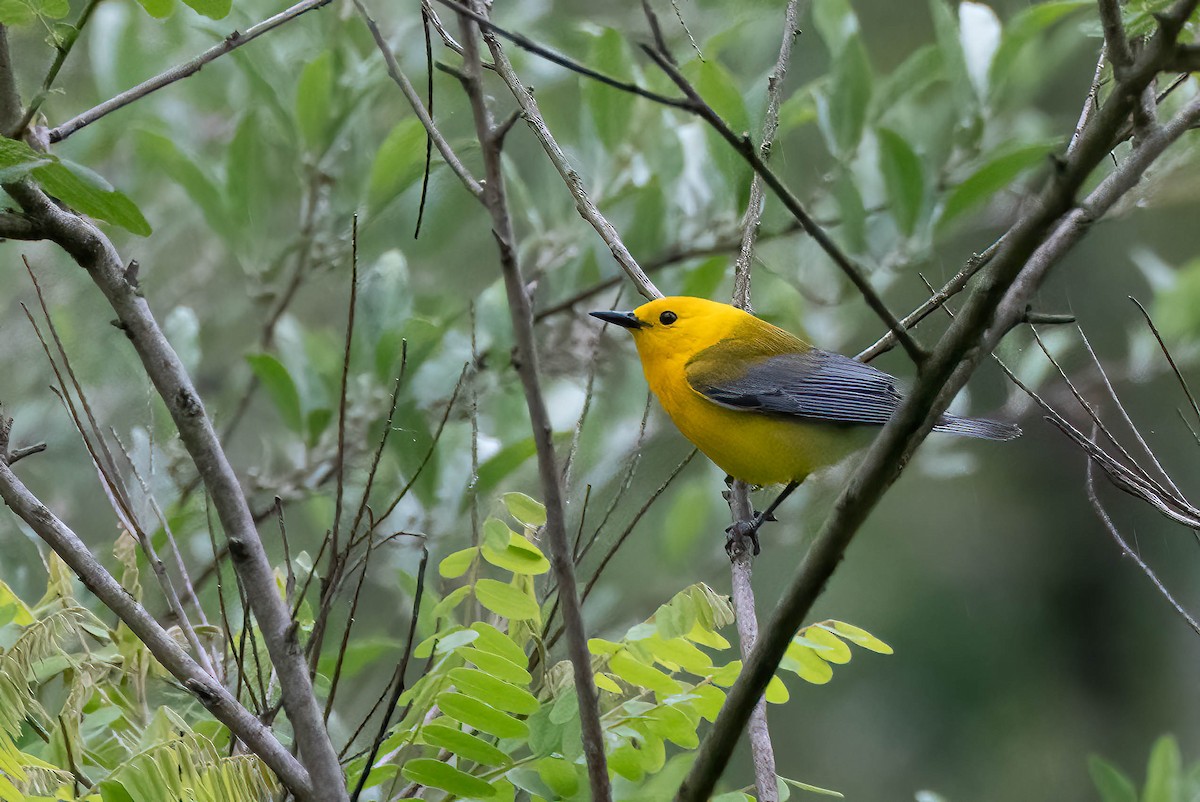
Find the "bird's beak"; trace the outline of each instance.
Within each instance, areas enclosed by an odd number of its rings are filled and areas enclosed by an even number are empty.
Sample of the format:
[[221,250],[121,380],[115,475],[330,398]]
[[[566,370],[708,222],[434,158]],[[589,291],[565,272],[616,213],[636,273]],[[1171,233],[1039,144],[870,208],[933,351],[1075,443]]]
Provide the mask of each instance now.
[[645,327],[647,324],[637,318],[633,312],[603,311],[593,311],[588,314],[603,321],[629,329],[636,330]]

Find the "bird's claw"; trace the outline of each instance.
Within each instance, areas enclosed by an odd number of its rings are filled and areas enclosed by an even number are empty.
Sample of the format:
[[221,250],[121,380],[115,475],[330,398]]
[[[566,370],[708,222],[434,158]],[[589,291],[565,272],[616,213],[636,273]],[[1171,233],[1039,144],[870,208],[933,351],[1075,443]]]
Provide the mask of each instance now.
[[726,551],[731,560],[746,550],[745,541],[749,539],[751,546],[751,552],[754,557],[758,556],[761,551],[760,543],[758,537],[758,528],[767,520],[757,513],[751,521],[738,521],[726,528],[727,539]]

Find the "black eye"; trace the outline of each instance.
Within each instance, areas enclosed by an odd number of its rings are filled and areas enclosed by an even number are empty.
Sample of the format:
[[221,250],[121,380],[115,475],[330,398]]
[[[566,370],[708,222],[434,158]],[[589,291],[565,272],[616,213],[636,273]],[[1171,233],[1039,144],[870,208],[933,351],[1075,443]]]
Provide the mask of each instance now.
[[661,325],[670,325],[677,321],[677,315],[671,311],[665,311],[660,314],[659,318]]

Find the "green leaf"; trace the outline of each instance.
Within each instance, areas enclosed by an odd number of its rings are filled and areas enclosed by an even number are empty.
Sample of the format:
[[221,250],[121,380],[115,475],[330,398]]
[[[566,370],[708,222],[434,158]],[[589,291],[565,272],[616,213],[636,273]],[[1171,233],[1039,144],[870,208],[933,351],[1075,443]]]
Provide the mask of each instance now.
[[492,652],[476,648],[463,648],[457,650],[457,654],[482,670],[514,684],[527,685],[532,681],[532,677],[526,669],[507,659]]
[[837,791],[820,787],[799,781],[783,777],[777,777],[777,779],[790,786],[816,794],[830,796],[838,798],[844,798],[843,794]]
[[326,50],[307,64],[302,71],[297,85],[295,111],[298,125],[304,140],[313,149],[319,151],[324,149],[330,127],[334,84],[334,68],[332,51]]
[[899,230],[908,237],[912,235],[924,204],[925,190],[924,170],[921,160],[901,135],[887,128],[879,128],[877,132],[879,143],[879,166],[889,198],[891,214]]
[[502,617],[514,620],[540,620],[540,611],[536,599],[530,594],[516,586],[491,579],[479,579],[475,585],[475,596],[484,607]]
[[406,118],[394,127],[381,144],[370,169],[367,192],[367,206],[369,211],[376,213],[420,178],[424,171],[426,131],[417,118]]
[[[164,173],[183,188],[190,200],[201,209],[210,228],[220,236],[229,237],[231,225],[222,190],[214,179],[198,160],[185,152],[169,137],[147,131],[139,132],[137,146],[140,157],[145,159],[156,169]],[[166,13],[171,13],[169,4]]]
[[1050,143],[1042,142],[1022,146],[991,157],[962,182],[954,188],[944,202],[937,223],[938,229],[944,229],[948,223],[974,207],[982,203],[1007,186],[1021,174],[1034,167],[1045,163],[1054,146]]
[[1090,0],[1058,0],[1054,2],[1043,2],[1024,8],[1013,16],[1005,26],[1000,45],[992,59],[989,80],[993,95],[1008,78],[1019,57],[1027,45],[1057,21],[1077,10],[1096,5]]
[[849,250],[856,253],[863,253],[867,251],[866,228],[866,209],[855,178],[849,170],[840,170],[834,191],[841,215],[840,236]]
[[476,669],[466,668],[454,668],[447,674],[459,691],[486,702],[498,709],[522,715],[533,714],[540,706],[537,698],[524,689]]
[[715,720],[726,699],[726,694],[718,688],[711,685],[700,685],[686,692],[696,697],[692,702],[694,708],[701,717],[710,722]]
[[806,629],[804,638],[826,648],[818,651],[818,655],[827,662],[838,664],[844,664],[849,662],[852,656],[849,647],[840,639],[828,631],[819,627],[813,626]]
[[643,642],[657,660],[676,665],[693,674],[700,676],[706,675],[712,667],[712,660],[710,656],[681,637],[666,639],[656,636]]
[[536,453],[536,445],[531,437],[507,445],[480,465],[476,485],[476,493],[481,496],[485,495]]
[[1141,802],[1177,802],[1179,798],[1181,774],[1182,770],[1179,745],[1172,735],[1164,735],[1157,740],[1152,748],[1148,764],[1146,781],[1141,796]]
[[944,77],[942,54],[935,45],[925,45],[912,53],[888,75],[880,79],[876,86],[868,113],[869,120],[880,120],[889,110],[906,108],[904,100],[923,91]]
[[621,696],[623,692],[620,686],[606,674],[602,672],[598,672],[594,674],[594,682],[599,689]]
[[845,44],[843,48],[835,53],[828,91],[829,119],[837,154],[845,159],[855,151],[862,137],[872,93],[872,73],[869,58],[860,37],[854,35]]
[[701,96],[735,133],[749,132],[750,128],[750,120],[741,91],[733,77],[725,67],[713,60],[693,60],[686,65],[684,70]]
[[16,181],[30,173],[35,168],[55,162],[53,157],[37,153],[25,143],[0,136],[0,181],[6,183]]
[[441,560],[438,566],[439,575],[445,578],[459,578],[467,572],[479,552],[478,547],[471,547],[451,553]]
[[[476,646],[501,657],[523,668],[528,665],[528,659],[523,650],[513,639],[490,624],[480,621],[471,625],[471,629],[477,633],[478,639]],[[528,684],[529,680],[527,679],[519,684]]]
[[138,2],[149,15],[157,19],[164,19],[170,16],[174,10],[174,4],[173,0],[138,0]]
[[537,770],[540,777],[555,794],[557,799],[566,799],[574,795],[579,789],[579,778],[574,764],[557,757],[545,757],[538,761]]
[[700,744],[696,732],[696,722],[691,719],[678,708],[671,706],[660,706],[646,714],[643,719],[648,730],[668,740],[685,749],[694,749]]
[[266,165],[268,156],[257,114],[252,108],[243,115],[228,146],[225,167],[226,189],[228,209],[240,236],[252,242],[256,239],[271,210],[272,205],[278,202],[275,194],[279,189],[270,186],[271,174]]
[[421,728],[421,738],[425,743],[438,748],[445,749],[465,759],[489,766],[501,766],[509,764],[512,760],[501,750],[477,736],[438,722],[446,719],[439,719]]
[[814,24],[820,37],[831,54],[839,52],[849,38],[857,35],[859,31],[859,22],[848,0],[815,0],[812,11]]
[[333,410],[328,408],[322,407],[310,411],[306,417],[306,439],[310,447],[316,445],[322,435],[333,419]]
[[124,194],[116,190],[100,176],[87,168],[66,160],[60,159],[35,168],[31,175],[45,191],[79,212],[99,220],[119,226],[139,236],[148,236],[151,232],[151,227],[135,204]]
[[224,19],[230,12],[232,4],[232,0],[183,0],[183,2],[199,14],[215,20]]
[[640,662],[627,649],[619,652],[610,657],[609,665],[610,671],[627,682],[634,685],[652,690],[661,695],[672,695],[682,692],[682,687],[677,681],[658,669]]
[[977,114],[979,102],[971,82],[959,37],[959,28],[950,6],[945,0],[929,0],[929,5],[934,24],[936,41],[941,54],[944,70],[951,83],[953,106],[958,110],[960,123],[965,123]]
[[821,627],[826,628],[832,625],[832,630],[842,637],[861,647],[880,654],[890,655],[894,653],[892,647],[865,630],[859,627],[843,622],[834,620]]
[[302,432],[303,420],[300,398],[296,385],[286,367],[273,355],[265,353],[247,355],[245,359],[271,398],[285,425],[294,432]]
[[501,738],[522,738],[528,735],[528,728],[525,723],[479,700],[461,693],[446,691],[438,695],[437,704],[445,714],[474,728]]
[[[630,137],[631,119],[637,99],[634,95],[586,78],[582,82],[582,93],[601,143],[610,151],[615,150]],[[592,40],[588,62],[600,72],[611,77],[627,81],[634,78],[630,66],[634,62],[629,52],[625,34],[613,28],[606,28]]]
[[765,698],[768,703],[775,704],[782,704],[787,702],[790,698],[790,694],[782,679],[776,675],[771,678],[764,693]]
[[433,608],[432,615],[435,621],[442,618],[447,618],[462,602],[471,592],[471,586],[465,585],[455,589],[449,593]]
[[1096,788],[1100,793],[1101,802],[1138,802],[1136,790],[1132,782],[1116,768],[1096,755],[1090,755],[1088,761],[1089,773]]
[[785,657],[780,664],[782,668],[792,671],[805,681],[814,684],[824,684],[832,680],[833,670],[829,663],[819,657],[817,652],[793,639],[786,650]]
[[482,555],[491,564],[519,575],[539,575],[547,572],[550,568],[549,562],[538,547],[517,533],[510,533],[508,544],[502,549],[497,549],[485,542],[482,548]]
[[495,795],[497,791],[490,783],[466,773],[444,762],[428,758],[415,758],[405,762],[400,773],[410,781],[420,785],[440,789],[454,795],[468,797],[489,798]]
[[48,19],[61,19],[69,13],[69,0],[0,0],[0,24],[15,25],[22,25],[30,23],[39,18]]
[[546,509],[542,503],[520,492],[508,492],[501,497],[509,513],[517,520],[526,526],[535,527],[545,526],[546,520]]

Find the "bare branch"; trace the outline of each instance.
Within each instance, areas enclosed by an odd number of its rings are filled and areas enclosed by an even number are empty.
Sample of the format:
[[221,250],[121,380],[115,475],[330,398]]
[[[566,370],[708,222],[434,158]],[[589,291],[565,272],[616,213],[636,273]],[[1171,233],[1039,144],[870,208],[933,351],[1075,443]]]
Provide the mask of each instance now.
[[280,681],[283,701],[302,757],[313,776],[313,792],[322,800],[346,800],[345,784],[337,758],[325,728],[287,607],[275,591],[274,573],[241,488],[194,387],[179,358],[160,329],[141,292],[127,280],[125,266],[109,239],[92,223],[54,204],[39,189],[24,183],[5,188],[46,231],[47,237],[65,250],[84,268],[110,303],[176,425],[183,443],[208,489],[227,536],[234,564],[258,621]]
[[122,620],[163,666],[207,709],[260,757],[298,798],[315,800],[308,772],[275,738],[272,732],[264,726],[183,650],[140,604],[135,601],[93,556],[87,545],[33,495],[4,461],[0,459],[0,498],[67,563],[90,591]]
[[[422,542],[422,554],[418,569],[416,585],[405,650],[395,672],[391,691],[379,729],[373,742],[357,784],[351,797],[351,802],[358,802],[359,797],[372,770],[375,759],[382,744],[385,739],[392,714],[405,688],[405,675],[416,641],[416,628],[423,596],[425,572],[429,556],[428,550]],[[346,747],[355,740],[353,735]]]
[[859,527],[980,361],[1023,316],[1029,302],[1047,273],[1081,237],[1089,222],[1104,212],[1139,180],[1149,163],[1200,118],[1200,98],[1146,138],[1144,145],[1107,177],[1080,207],[1089,211],[1078,218],[1074,195],[1107,154],[1114,135],[1126,121],[1139,94],[1174,51],[1174,40],[1197,0],[1185,0],[1161,18],[1159,31],[1080,139],[1073,154],[1064,161],[1020,220],[1011,228],[982,281],[926,361],[910,394],[875,440],[841,492],[829,516],[778,605],[770,623],[744,667],[677,795],[678,802],[698,802],[709,797],[756,703],[777,668],[792,637],[840,561]]
[[905,330],[871,285],[860,268],[815,221],[796,197],[766,164],[756,148],[746,135],[735,133],[721,117],[703,99],[678,68],[660,53],[643,45],[644,51],[690,100],[689,110],[705,121],[751,166],[804,229],[856,287],[868,305],[888,327],[916,365],[921,366],[926,357],[925,353]]
[[597,232],[613,254],[614,258],[642,296],[651,300],[663,296],[629,252],[616,229],[604,216],[589,197],[580,177],[567,160],[566,156],[545,123],[532,93],[523,85],[495,36],[489,33],[484,36],[494,62],[497,73],[509,88],[520,107],[525,121],[539,142],[575,200],[578,212]]
[[537,454],[546,522],[543,529],[558,584],[580,712],[583,745],[593,802],[608,802],[611,794],[598,702],[577,589],[572,556],[565,528],[564,502],[548,413],[541,391],[531,305],[517,256],[516,242],[508,205],[498,140],[494,136],[494,125],[482,92],[478,26],[466,16],[460,16],[463,37],[465,74],[463,84],[470,101],[485,168],[486,187],[481,200],[491,216],[492,230],[497,246],[516,343],[516,366],[523,388]]
[[[731,551],[731,589],[742,658],[748,658],[758,638],[759,628],[752,579],[754,553],[742,542],[735,542]],[[799,0],[790,0],[785,11],[783,36],[777,61],[768,78],[767,103],[758,155],[764,164],[769,160],[779,120],[779,110],[782,100],[782,85],[790,62],[792,47],[799,30]],[[756,171],[751,182],[748,205],[743,219],[742,241],[734,269],[732,304],[751,312],[751,272],[754,250],[764,206],[764,177]],[[775,755],[768,725],[765,697],[760,697],[750,715],[748,729],[758,799],[764,802],[778,802]],[[755,514],[750,499],[750,487],[744,482],[737,480],[731,483],[728,498],[734,536],[753,520]]]
[[49,95],[62,67],[92,15],[101,0],[88,0],[74,26],[67,27],[67,32],[59,39],[58,28],[53,35],[55,39],[54,45],[56,52],[55,57],[43,81],[41,88],[31,101],[23,116],[13,131],[6,134],[9,138],[20,139]]
[[1118,79],[1123,78],[1125,71],[1133,64],[1133,56],[1130,46],[1129,38],[1126,32],[1122,21],[1120,4],[1119,0],[1098,0],[1098,8],[1103,30],[1105,43],[1105,49],[1114,68],[1114,73]]
[[299,3],[241,32],[235,30],[229,34],[218,44],[189,61],[164,72],[114,97],[52,129],[49,133],[49,142],[54,143],[61,141],[95,121],[154,92],[200,71],[205,65],[311,10],[321,8],[331,0],[304,0]]
[[1086,474],[1086,486],[1088,497],[1093,509],[1108,533],[1126,556],[1130,558],[1149,579],[1158,591],[1196,634],[1200,635],[1200,624],[1188,613],[1163,584],[1156,574],[1134,550],[1127,543],[1101,503],[1095,488],[1094,469],[1094,461],[1089,457]]
[[478,198],[483,194],[483,188],[462,163],[436,126],[412,84],[400,68],[394,53],[375,23],[360,0],[354,0],[355,5],[371,33],[378,48],[383,56],[389,76],[398,86],[446,163],[457,176],[469,192]]

